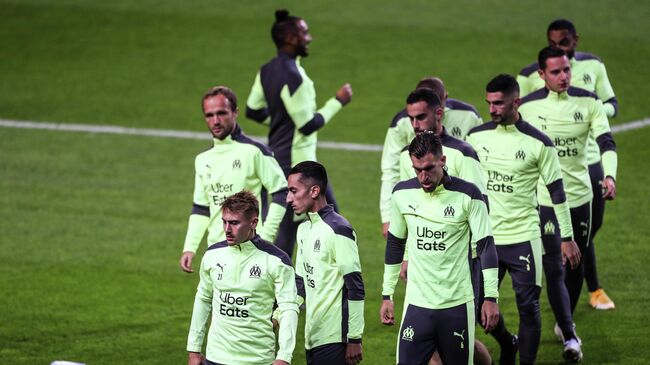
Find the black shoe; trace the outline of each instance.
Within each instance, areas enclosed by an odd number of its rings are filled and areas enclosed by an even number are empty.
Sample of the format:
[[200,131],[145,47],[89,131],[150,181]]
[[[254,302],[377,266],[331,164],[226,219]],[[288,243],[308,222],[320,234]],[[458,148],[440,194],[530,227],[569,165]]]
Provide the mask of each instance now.
[[516,360],[516,356],[518,349],[518,339],[517,335],[512,335],[512,341],[509,345],[501,346],[501,355],[499,361],[499,365],[515,365]]

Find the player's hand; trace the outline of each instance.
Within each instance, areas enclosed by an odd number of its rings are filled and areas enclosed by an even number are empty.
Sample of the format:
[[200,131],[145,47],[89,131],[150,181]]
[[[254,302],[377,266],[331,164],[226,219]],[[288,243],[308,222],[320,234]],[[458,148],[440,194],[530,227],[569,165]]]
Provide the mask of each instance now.
[[611,200],[615,199],[616,195],[616,185],[615,181],[612,177],[608,176],[603,180],[602,184],[603,192],[603,198],[607,200]]
[[182,253],[182,255],[179,262],[182,270],[188,273],[192,273],[194,271],[191,267],[192,262],[193,258],[195,255],[195,253],[188,251]]
[[361,362],[362,360],[362,344],[360,343],[348,343],[346,347],[346,361],[348,365],[355,365]]
[[382,223],[382,231],[384,238],[387,238],[387,236],[390,224],[389,222],[384,222],[386,223]]
[[344,106],[350,102],[353,94],[351,86],[349,83],[345,83],[336,93],[336,99]]
[[489,332],[495,328],[499,320],[499,312],[498,303],[486,300],[483,303],[481,310],[481,323],[487,334]]
[[403,261],[401,265],[400,270],[399,276],[406,284],[407,282],[407,277],[408,265],[408,261]]
[[202,365],[203,363],[204,358],[202,354],[198,352],[188,352],[188,365]]
[[283,360],[282,360],[277,359],[273,361],[272,365],[289,365],[291,364]]
[[382,303],[380,310],[380,320],[382,324],[387,325],[394,325],[394,306],[393,301],[389,299],[384,299]]
[[581,254],[579,249],[575,241],[571,240],[572,241],[562,241],[561,247],[562,253],[562,263],[564,266],[568,260],[571,269],[574,270],[578,267],[581,259]]

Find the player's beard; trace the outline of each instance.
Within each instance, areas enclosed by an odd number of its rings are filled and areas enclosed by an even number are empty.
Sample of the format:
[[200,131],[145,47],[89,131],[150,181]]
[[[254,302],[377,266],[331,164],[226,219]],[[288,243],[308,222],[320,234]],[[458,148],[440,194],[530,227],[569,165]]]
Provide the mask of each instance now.
[[308,56],[308,52],[307,45],[305,45],[301,44],[296,47],[296,54],[299,56],[303,57],[303,58]]

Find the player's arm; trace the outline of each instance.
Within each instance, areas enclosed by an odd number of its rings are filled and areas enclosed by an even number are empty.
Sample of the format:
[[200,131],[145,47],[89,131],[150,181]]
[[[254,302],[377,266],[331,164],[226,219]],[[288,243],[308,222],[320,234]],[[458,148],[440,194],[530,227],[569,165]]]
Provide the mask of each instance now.
[[280,92],[280,96],[287,111],[297,128],[303,135],[309,135],[321,129],[344,105],[335,97],[330,98],[321,109],[315,112],[312,108],[314,101],[315,93],[312,83],[302,82],[292,93],[289,86],[285,85]]
[[187,344],[187,351],[190,353],[201,353],[201,351],[205,337],[208,322],[212,308],[213,286],[208,266],[205,262],[205,256],[200,265],[200,280],[197,289],[194,304]]
[[385,262],[382,289],[382,296],[383,300],[380,312],[380,319],[381,323],[388,325],[394,324],[394,313],[392,297],[394,293],[396,284],[399,278],[400,267],[403,259],[406,242],[407,229],[406,228],[406,222],[396,203],[396,198],[395,191],[392,196],[390,227],[387,236],[385,255]]
[[193,204],[188,223],[188,227],[184,243],[183,252],[180,261],[180,265],[183,270],[189,273],[194,272],[191,267],[192,261],[210,223],[210,217],[209,198],[204,189],[202,181],[202,177],[199,173],[195,162],[195,184],[193,198]]
[[581,257],[580,251],[573,237],[573,231],[570,214],[570,210],[563,185],[562,174],[556,150],[551,140],[547,139],[541,147],[538,160],[538,169],[540,173],[540,177],[544,183],[550,195],[555,215],[558,221],[561,238],[561,247],[563,260],[568,260],[572,269],[576,268],[579,264]]
[[599,64],[598,73],[596,79],[595,91],[598,96],[603,102],[603,106],[605,113],[608,118],[614,118],[618,113],[618,102],[613,89],[609,80],[605,65],[602,63]]
[[616,144],[610,129],[609,123],[604,110],[599,100],[595,100],[590,111],[592,116],[590,128],[590,132],[595,138],[601,153],[601,161],[603,168],[605,177],[603,183],[604,192],[603,197],[609,200],[614,199],[616,195],[616,179],[618,159],[617,159]]
[[394,116],[391,126],[387,131],[382,152],[381,163],[381,172],[380,207],[381,221],[384,226],[383,232],[386,237],[390,215],[390,211],[392,190],[400,179],[400,155],[403,148],[408,142],[408,138],[400,128],[400,123],[405,123],[400,119],[404,119],[403,114],[401,112]]
[[291,364],[292,356],[296,342],[296,337],[299,307],[297,301],[296,276],[294,269],[291,265],[289,257],[285,257],[277,268],[274,280],[275,298],[278,306],[277,310],[278,314],[279,327],[278,332],[278,350],[276,360],[280,360]]
[[271,195],[271,201],[267,215],[259,235],[264,239],[270,242],[274,242],[278,232],[280,224],[286,211],[286,199],[288,191],[287,186],[287,181],[282,170],[277,161],[272,155],[262,153],[261,150],[255,157],[256,171],[264,187]]
[[256,75],[253,85],[246,104],[246,117],[259,123],[268,124],[270,123],[269,113],[261,81],[260,71]]
[[344,283],[348,293],[348,306],[349,310],[348,327],[348,343],[356,343],[360,344],[364,328],[364,305],[365,291],[356,239],[356,235],[352,229],[348,227],[342,227],[337,229],[335,244],[333,255],[340,273],[343,277]]
[[481,309],[481,323],[487,332],[491,331],[497,324],[499,316],[499,311],[497,303],[499,295],[498,292],[498,259],[493,237],[486,203],[483,199],[481,193],[476,189],[472,194],[469,206],[468,222],[470,227],[472,241],[475,241],[478,256],[480,260],[483,277],[484,296],[485,296],[483,305]]

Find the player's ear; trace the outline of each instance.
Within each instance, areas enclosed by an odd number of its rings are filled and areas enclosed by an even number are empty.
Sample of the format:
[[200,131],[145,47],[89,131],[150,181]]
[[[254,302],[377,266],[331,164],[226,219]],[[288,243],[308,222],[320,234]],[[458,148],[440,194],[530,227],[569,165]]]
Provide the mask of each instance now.
[[513,103],[516,109],[517,108],[521,105],[521,98],[517,97],[515,97],[514,101],[513,99]]
[[316,185],[313,185],[310,189],[310,196],[312,199],[316,199],[321,194],[321,190],[320,186]]
[[258,222],[258,217],[256,216],[251,219],[251,229],[253,230],[255,229]]

